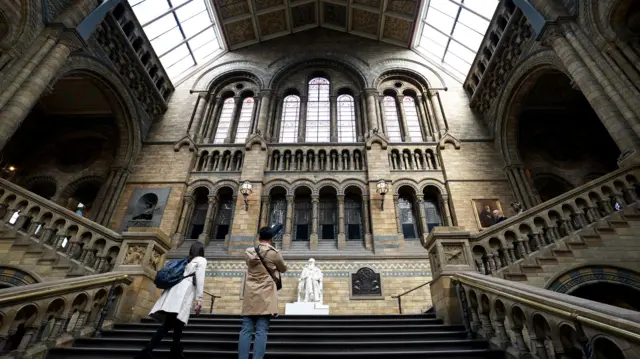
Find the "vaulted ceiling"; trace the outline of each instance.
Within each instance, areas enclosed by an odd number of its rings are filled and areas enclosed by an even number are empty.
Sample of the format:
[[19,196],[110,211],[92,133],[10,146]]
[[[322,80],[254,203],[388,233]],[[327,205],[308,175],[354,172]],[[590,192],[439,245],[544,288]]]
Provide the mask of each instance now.
[[236,49],[285,35],[317,27],[324,27],[405,47],[410,46],[420,6],[418,0],[267,0],[214,0],[216,11],[230,50]]

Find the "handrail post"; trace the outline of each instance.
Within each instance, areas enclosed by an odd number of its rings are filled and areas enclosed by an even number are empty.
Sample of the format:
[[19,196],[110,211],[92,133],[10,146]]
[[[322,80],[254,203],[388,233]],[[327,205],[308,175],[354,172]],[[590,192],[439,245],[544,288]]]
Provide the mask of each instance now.
[[397,299],[398,300],[399,314],[403,314],[402,306],[401,297],[402,296],[398,296]]
[[213,313],[214,301],[215,303],[216,296],[212,296],[211,298],[210,313],[210,314]]
[[107,300],[101,312],[93,337],[101,337],[102,333],[102,329],[103,323],[108,312],[114,300],[116,283],[117,279],[114,279],[112,284],[108,293]]
[[467,339],[474,339],[475,335],[472,330],[469,315],[469,307],[467,301],[466,294],[462,285],[459,281],[454,281],[454,286],[458,299],[462,316],[464,326],[467,333]]

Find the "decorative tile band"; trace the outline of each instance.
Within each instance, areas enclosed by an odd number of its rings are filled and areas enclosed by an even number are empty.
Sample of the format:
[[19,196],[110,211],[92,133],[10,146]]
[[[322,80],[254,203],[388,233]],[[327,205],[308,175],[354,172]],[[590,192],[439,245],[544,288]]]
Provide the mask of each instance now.
[[635,288],[640,290],[640,277],[637,273],[624,269],[612,267],[583,267],[569,272],[556,279],[549,287],[550,290],[561,293],[570,293],[577,289],[581,286],[601,282],[606,282],[616,284],[621,284]]

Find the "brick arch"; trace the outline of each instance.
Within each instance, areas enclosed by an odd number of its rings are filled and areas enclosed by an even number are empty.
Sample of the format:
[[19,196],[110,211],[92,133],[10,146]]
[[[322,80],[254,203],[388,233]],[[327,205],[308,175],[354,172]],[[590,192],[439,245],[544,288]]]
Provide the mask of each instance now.
[[314,194],[319,192],[323,187],[331,187],[335,189],[337,195],[339,195],[343,194],[343,190],[338,181],[331,179],[326,179],[320,181],[316,183],[313,190]]
[[393,187],[393,194],[395,195],[399,195],[399,189],[404,186],[408,186],[412,188],[415,192],[417,194],[419,194],[418,189],[419,187],[417,182],[411,179],[402,179],[395,181],[392,183]]
[[369,191],[368,187],[366,183],[360,180],[356,179],[350,179],[343,181],[341,184],[341,192],[343,195],[347,188],[352,187],[356,187],[360,189],[363,196],[368,195],[369,195]]
[[424,190],[428,187],[432,187],[436,188],[439,192],[441,196],[447,196],[448,193],[445,186],[443,182],[433,179],[428,179],[420,182],[418,187],[420,190],[419,194],[424,193]]
[[218,191],[224,187],[228,187],[231,188],[233,196],[237,196],[238,192],[239,183],[237,181],[231,180],[221,180],[223,181],[216,182],[213,187],[211,193],[210,191],[210,195],[216,196],[218,195]]
[[589,264],[578,266],[553,276],[545,285],[545,289],[561,293],[568,294],[585,285],[600,283],[608,283],[626,286],[640,291],[640,274],[632,270],[606,264]]
[[318,194],[318,189],[312,181],[302,179],[304,180],[298,180],[294,182],[291,186],[290,195],[295,195],[295,192],[297,188],[301,187],[305,187],[309,188],[313,196]]
[[252,83],[253,87],[240,90],[235,89],[231,90],[234,94],[240,96],[248,90],[253,91],[257,96],[257,94],[263,86],[261,78],[252,71],[242,70],[233,70],[218,75],[213,78],[209,84],[208,91],[213,94],[218,94],[224,91],[226,87],[236,82],[243,81]]
[[519,114],[522,108],[522,103],[539,78],[550,71],[558,71],[566,74],[566,70],[557,55],[551,50],[543,50],[529,56],[525,61],[517,65],[506,85],[497,102],[499,106],[496,112],[494,128],[494,137],[504,160],[507,165],[518,164],[522,163],[517,147],[517,127],[519,120]]
[[27,180],[23,182],[22,187],[31,191],[31,189],[34,185],[44,183],[52,184],[56,189],[54,196],[58,193],[60,189],[59,186],[58,182],[51,176],[34,176],[27,179]]
[[[417,79],[428,88],[431,87],[436,87],[446,89],[447,85],[444,79],[439,72],[417,61],[406,59],[392,58],[390,59],[385,59],[372,64],[372,78],[370,84],[371,87],[376,88],[380,85],[380,83],[390,76],[400,74],[408,75],[411,78]],[[417,71],[413,69],[421,69],[424,71]]]
[[212,182],[208,179],[198,179],[188,184],[188,187],[185,196],[192,196],[194,192],[197,188],[203,187],[207,189],[209,191],[209,195],[213,195],[214,186],[213,182]]
[[264,82],[265,74],[264,66],[251,61],[241,60],[243,61],[230,61],[211,67],[205,72],[200,75],[194,82],[191,91],[207,91],[217,82],[221,79],[230,74],[243,72],[251,75],[259,85],[260,88],[264,88],[265,80]]
[[276,187],[281,187],[285,189],[286,193],[286,195],[293,195],[292,187],[290,183],[285,180],[277,179],[279,180],[273,180],[268,182],[264,184],[263,188],[263,192],[262,195],[265,196],[269,196],[272,189]]
[[0,12],[2,19],[7,26],[5,36],[0,38],[0,49],[10,49],[12,48],[21,54],[32,44],[32,39],[36,37],[40,29],[39,25],[42,21],[42,8],[39,0],[20,0],[15,2],[16,10],[11,14],[8,7]]
[[70,57],[52,80],[50,84],[54,85],[57,81],[69,75],[82,76],[91,81],[100,89],[101,89],[113,112],[119,136],[119,145],[116,151],[116,155],[112,166],[130,168],[140,152],[142,144],[142,131],[141,124],[148,115],[139,111],[134,101],[135,97],[124,83],[119,74],[115,73],[113,69],[106,65],[100,60],[84,54],[78,54]]
[[344,73],[352,77],[361,89],[365,88],[368,81],[366,75],[369,71],[369,64],[357,57],[351,55],[345,54],[336,55],[330,52],[322,52],[301,53],[291,56],[284,56],[274,61],[268,65],[268,69],[273,72],[268,82],[268,88],[276,89],[282,81],[286,79],[286,75],[292,73],[297,72],[306,68],[332,68]]
[[70,198],[82,185],[89,183],[95,183],[98,190],[104,182],[104,178],[99,176],[87,176],[76,180],[68,184],[62,191],[59,198],[63,200]]

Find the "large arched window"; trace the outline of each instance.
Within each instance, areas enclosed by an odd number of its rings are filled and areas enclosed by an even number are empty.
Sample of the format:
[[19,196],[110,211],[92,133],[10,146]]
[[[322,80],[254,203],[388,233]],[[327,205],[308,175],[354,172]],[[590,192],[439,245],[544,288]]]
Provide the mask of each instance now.
[[344,203],[345,218],[344,222],[345,226],[346,239],[351,240],[356,240],[363,239],[364,237],[362,229],[362,200],[359,195],[350,193],[345,196],[345,205]]
[[214,139],[214,143],[219,144],[224,143],[229,131],[232,119],[234,109],[235,105],[235,101],[233,97],[229,97],[224,101],[223,106],[220,113],[218,124],[215,135]]
[[305,142],[330,142],[330,84],[328,80],[323,78],[314,78],[309,82],[308,95]]
[[401,228],[403,234],[406,239],[413,239],[418,238],[418,232],[416,215],[413,204],[413,196],[401,195],[398,201],[398,206],[397,210],[399,211]]
[[248,135],[251,124],[255,100],[251,97],[247,97],[243,101],[236,132],[235,143],[244,143]]
[[300,98],[295,95],[290,95],[285,97],[283,104],[283,107],[279,140],[280,143],[293,143],[297,142],[298,128],[300,108]]
[[383,106],[386,124],[387,133],[390,142],[402,142],[401,130],[400,129],[399,119],[396,102],[395,98],[391,96],[385,96],[383,99]]
[[337,98],[337,112],[338,140],[339,142],[348,143],[356,142],[355,106],[354,98],[349,95],[342,95]]
[[405,96],[403,99],[403,107],[406,119],[408,133],[412,142],[422,142],[422,136],[419,115],[416,106],[415,99],[410,96]]

